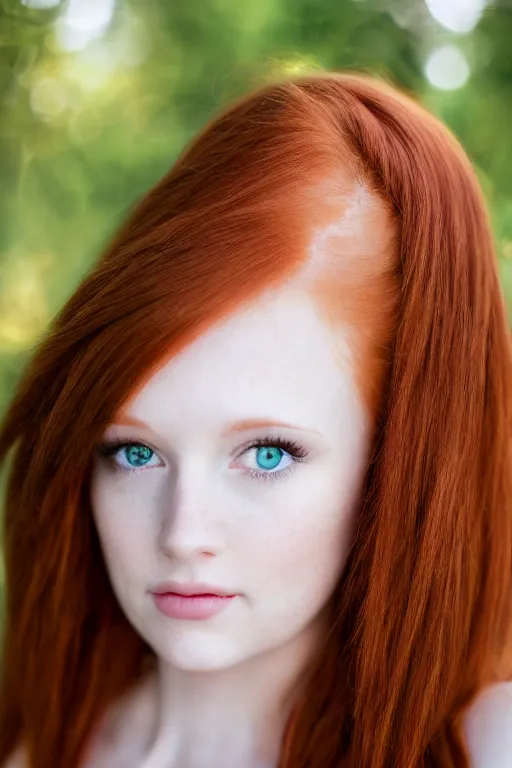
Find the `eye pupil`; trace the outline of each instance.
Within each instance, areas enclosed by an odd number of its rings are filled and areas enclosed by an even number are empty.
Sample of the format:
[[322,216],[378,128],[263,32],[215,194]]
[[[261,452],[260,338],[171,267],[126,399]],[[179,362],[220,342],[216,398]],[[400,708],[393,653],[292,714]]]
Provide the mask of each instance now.
[[274,469],[279,463],[284,452],[279,447],[268,446],[270,447],[263,447],[258,449],[256,459],[259,466],[264,469]]
[[132,444],[124,448],[127,460],[134,466],[142,466],[151,459],[153,452],[149,447],[139,444]]

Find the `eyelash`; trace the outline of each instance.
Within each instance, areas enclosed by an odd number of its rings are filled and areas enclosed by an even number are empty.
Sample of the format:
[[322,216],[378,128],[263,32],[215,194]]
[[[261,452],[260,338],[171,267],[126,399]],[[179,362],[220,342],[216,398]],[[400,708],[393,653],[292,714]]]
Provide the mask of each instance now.
[[[274,447],[284,450],[293,461],[284,469],[273,472],[268,472],[251,469],[246,469],[244,473],[258,479],[271,480],[283,477],[293,470],[295,464],[303,461],[309,453],[302,445],[288,438],[272,436],[257,438],[244,448],[240,456],[253,448],[266,447]],[[98,445],[97,449],[101,456],[112,459],[121,449],[134,445],[138,445],[147,447],[156,454],[151,447],[136,439],[117,439],[119,440],[104,441]],[[134,474],[142,470],[136,469],[130,469],[115,463],[115,470],[125,472],[129,474]]]

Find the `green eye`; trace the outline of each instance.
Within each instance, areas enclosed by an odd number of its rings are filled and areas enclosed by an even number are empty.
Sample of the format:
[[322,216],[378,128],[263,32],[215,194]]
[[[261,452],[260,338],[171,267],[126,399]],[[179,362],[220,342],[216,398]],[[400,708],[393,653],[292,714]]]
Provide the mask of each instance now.
[[140,444],[131,444],[124,447],[123,449],[126,459],[131,466],[137,467],[144,466],[152,457],[154,452],[147,446]]
[[[281,477],[289,471],[293,464],[303,461],[308,454],[307,450],[297,442],[274,436],[259,438],[242,453],[246,454],[250,453],[252,467],[246,465],[246,474],[263,479]],[[97,449],[100,455],[110,459],[116,472],[118,470],[130,473],[136,473],[139,469],[165,466],[165,462],[159,464],[155,463],[154,459],[158,460],[158,454],[148,446],[135,440],[107,440],[97,445]],[[282,458],[288,459],[289,464],[282,465]]]
[[258,448],[256,456],[256,461],[259,467],[263,469],[275,469],[279,464],[283,455],[283,451],[279,448],[274,446],[266,446]]

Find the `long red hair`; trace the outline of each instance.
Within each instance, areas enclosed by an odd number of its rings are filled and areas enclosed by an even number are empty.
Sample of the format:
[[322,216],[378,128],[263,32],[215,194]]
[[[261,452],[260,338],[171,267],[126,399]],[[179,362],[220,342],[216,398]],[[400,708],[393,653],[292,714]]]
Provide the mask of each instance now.
[[[366,336],[380,395],[360,381],[375,420],[375,445],[365,481],[352,550],[335,596],[336,621],[314,665],[282,746],[281,768],[330,768],[343,764],[376,768],[422,766],[448,768],[469,766],[460,721],[465,710],[485,684],[509,677],[512,592],[512,477],[511,473],[512,347],[488,218],[476,178],[467,157],[449,132],[411,99],[365,76],[320,73],[269,85],[230,107],[213,121],[179,159],[169,174],[140,202],[117,237],[56,318],[25,371],[0,431],[0,458],[8,467],[3,536],[6,608],[0,696],[0,763],[23,741],[31,768],[77,768],[101,716],[143,673],[148,650],[122,614],[108,581],[90,511],[89,488],[92,447],[113,416],[159,364],[212,324],[270,286],[279,285],[302,267],[308,234],[307,218],[322,207],[322,180],[349,172],[365,182],[386,209],[395,229],[392,252],[378,265],[360,260],[361,273],[350,273],[367,309],[355,317],[372,331]],[[334,308],[344,288],[330,285],[329,303]],[[380,285],[372,294],[372,274]]]

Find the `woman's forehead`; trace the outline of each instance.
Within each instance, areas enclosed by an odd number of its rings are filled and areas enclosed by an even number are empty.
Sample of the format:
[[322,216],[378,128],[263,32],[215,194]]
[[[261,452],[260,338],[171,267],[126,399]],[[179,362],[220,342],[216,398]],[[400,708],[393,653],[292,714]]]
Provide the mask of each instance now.
[[336,340],[321,318],[312,300],[304,292],[286,286],[267,294],[213,327],[168,361],[151,377],[125,410],[135,417],[159,419],[165,411],[170,421],[198,422],[218,416],[218,421],[252,418],[273,418],[303,425],[312,429],[324,428],[339,409],[349,406],[357,409],[359,398],[354,376],[351,350],[342,328],[336,331]]

